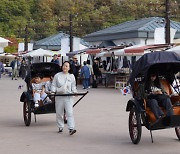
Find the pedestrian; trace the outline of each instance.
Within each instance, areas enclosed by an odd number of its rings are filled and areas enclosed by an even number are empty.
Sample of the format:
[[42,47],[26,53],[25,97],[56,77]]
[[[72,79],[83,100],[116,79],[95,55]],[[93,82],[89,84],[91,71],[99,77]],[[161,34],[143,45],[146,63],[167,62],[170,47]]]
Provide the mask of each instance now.
[[88,83],[88,87],[89,89],[93,80],[93,76],[94,74],[92,66],[90,63],[90,60],[87,60],[87,65],[89,69],[90,73],[89,84]]
[[15,77],[15,80],[17,80],[17,78],[19,75],[20,63],[18,59],[18,57],[14,57],[16,58],[11,62],[10,66],[12,67],[12,81]]
[[79,74],[80,65],[78,61],[77,56],[73,56],[72,59],[71,67],[74,75],[75,76],[76,84],[77,86],[77,81]]
[[21,62],[20,69],[19,73],[21,78],[24,79],[25,79],[26,75],[27,75],[27,71],[28,67],[25,61],[26,60],[22,60]]
[[83,62],[84,66],[82,66],[81,70],[80,75],[83,81],[83,89],[88,89],[89,85],[90,73],[89,67],[86,65],[86,61]]
[[57,54],[54,54],[53,59],[50,61],[53,63],[55,63],[59,65],[59,60]]
[[99,60],[95,59],[93,65],[94,79],[93,79],[97,84],[98,79],[101,79],[102,78],[102,74],[99,68],[98,61]]
[[[55,104],[56,116],[57,126],[59,130],[59,133],[63,132],[64,125],[63,114],[64,116],[64,111],[65,109],[67,120],[67,125],[69,130],[69,134],[72,135],[75,133],[76,133],[75,126],[74,118],[73,113],[73,96],[56,96],[55,99]],[[76,81],[74,76],[75,75],[71,74],[70,66],[71,66],[69,62],[67,61],[65,61],[62,66],[62,72],[57,73],[54,77],[52,84],[51,91],[54,92],[58,93],[63,94],[77,93],[76,85]]]
[[4,70],[4,66],[2,62],[0,62],[0,80],[1,78],[1,73],[4,73],[5,69]]

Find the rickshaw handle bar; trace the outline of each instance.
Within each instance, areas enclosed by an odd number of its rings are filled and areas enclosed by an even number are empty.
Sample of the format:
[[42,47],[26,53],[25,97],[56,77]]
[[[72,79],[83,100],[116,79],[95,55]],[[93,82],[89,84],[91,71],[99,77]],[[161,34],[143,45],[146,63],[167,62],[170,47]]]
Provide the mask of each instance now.
[[50,93],[49,96],[73,96],[84,95],[85,96],[88,92],[88,91],[84,93],[74,93],[66,94],[54,93]]

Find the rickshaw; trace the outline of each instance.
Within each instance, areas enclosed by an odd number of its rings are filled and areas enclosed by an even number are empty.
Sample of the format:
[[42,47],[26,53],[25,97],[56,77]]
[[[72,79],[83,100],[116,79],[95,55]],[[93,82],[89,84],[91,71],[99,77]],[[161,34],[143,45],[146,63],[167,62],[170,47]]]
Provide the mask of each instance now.
[[[177,76],[180,70],[180,58],[177,54],[173,52],[163,51],[155,51],[150,53],[144,54],[141,58],[137,60],[133,68],[128,81],[131,86],[132,92],[132,96],[133,98],[129,100],[126,107],[126,111],[129,112],[129,133],[131,140],[134,144],[138,144],[141,140],[142,126],[145,126],[150,132],[151,140],[153,144],[153,140],[152,131],[170,128],[175,128],[175,132],[177,136],[178,140],[180,140],[180,87]],[[150,109],[147,104],[147,99],[144,94],[144,86],[143,86],[147,79],[150,71],[157,71],[160,79],[161,84],[163,85],[164,89],[171,99],[173,112],[175,113],[171,116],[166,116],[169,111],[165,111],[165,109],[161,108],[165,114],[161,118],[157,120],[154,115],[154,114]]]
[[[26,126],[30,126],[31,122],[31,115],[33,112],[35,119],[35,123],[36,121],[36,115],[39,114],[44,114],[55,113],[55,97],[58,96],[80,96],[73,106],[74,107],[88,92],[87,90],[87,92],[72,94],[74,93],[68,94],[64,94],[52,93],[48,93],[47,97],[49,97],[50,98],[52,103],[46,104],[43,102],[41,103],[39,107],[35,108],[34,105],[33,97],[32,84],[34,81],[34,77],[38,74],[42,76],[41,82],[45,82],[50,80],[50,78],[51,74],[55,74],[61,71],[60,67],[59,65],[54,63],[47,62],[45,63],[34,63],[29,66],[28,74],[25,79],[27,90],[22,93],[20,97],[20,102],[23,102],[23,112],[24,122]],[[67,122],[66,117],[64,114],[64,120],[65,124]],[[45,101],[44,99],[43,101]]]

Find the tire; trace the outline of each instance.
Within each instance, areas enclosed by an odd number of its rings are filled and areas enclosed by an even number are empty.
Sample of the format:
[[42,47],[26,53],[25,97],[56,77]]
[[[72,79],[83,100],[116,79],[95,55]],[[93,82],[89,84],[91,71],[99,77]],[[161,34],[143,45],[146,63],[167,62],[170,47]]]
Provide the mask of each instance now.
[[175,130],[177,136],[180,141],[180,127],[176,127]]
[[140,113],[138,113],[136,108],[134,107],[130,110],[129,117],[129,133],[131,140],[134,144],[138,144],[141,138],[142,128],[140,116]]
[[25,99],[23,106],[23,110],[24,122],[26,126],[30,126],[31,120],[31,107],[30,103],[28,103]]

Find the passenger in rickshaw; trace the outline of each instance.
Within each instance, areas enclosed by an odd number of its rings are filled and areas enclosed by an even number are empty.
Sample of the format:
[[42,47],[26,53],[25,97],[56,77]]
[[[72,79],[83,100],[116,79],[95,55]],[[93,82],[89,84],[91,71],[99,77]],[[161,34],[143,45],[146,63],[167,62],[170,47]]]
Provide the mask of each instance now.
[[50,80],[45,83],[45,92],[48,93],[46,94],[51,93],[52,82],[54,77],[55,73],[52,73],[50,76]]
[[[35,101],[35,107],[39,107],[39,104],[41,104],[41,102],[44,102],[42,101],[50,103],[51,101],[45,92],[45,86],[46,82],[41,82],[42,77],[41,76],[40,74],[36,74],[34,79],[34,83],[32,83],[33,97],[34,103]],[[43,100],[47,99],[46,100],[46,101]]]
[[150,108],[151,110],[154,114],[156,118],[157,119],[162,118],[160,117],[164,116],[164,112],[162,111],[160,107],[163,107],[166,111],[167,112],[166,116],[170,116],[173,115],[172,103],[171,102],[170,98],[165,91],[162,85],[161,84],[157,74],[155,73],[151,73],[149,77],[149,78],[145,84],[145,92],[147,95],[147,104]]

